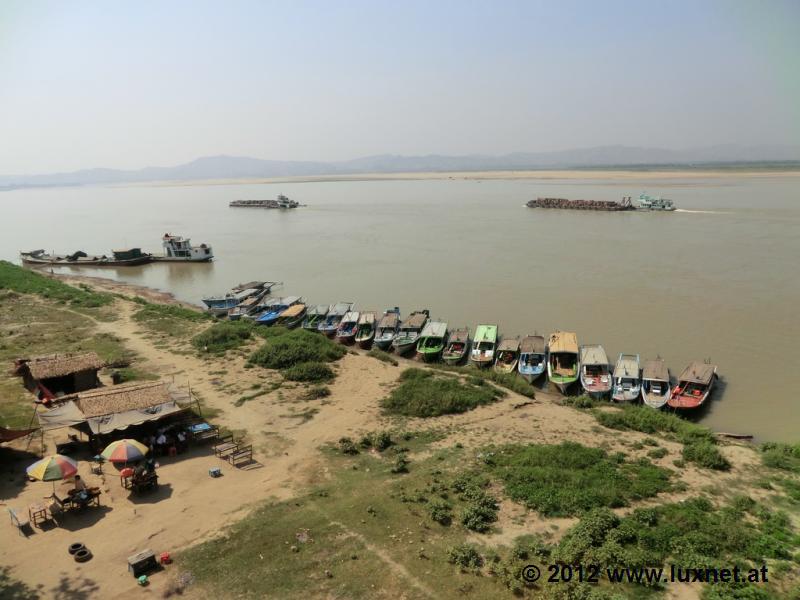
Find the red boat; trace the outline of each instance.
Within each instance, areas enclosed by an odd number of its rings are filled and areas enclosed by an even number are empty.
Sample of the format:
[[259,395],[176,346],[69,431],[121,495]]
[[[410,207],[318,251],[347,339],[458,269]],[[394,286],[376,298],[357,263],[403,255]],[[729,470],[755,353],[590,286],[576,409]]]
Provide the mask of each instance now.
[[696,361],[690,364],[680,375],[678,385],[673,389],[667,402],[668,406],[677,409],[694,409],[700,407],[707,399],[717,378],[717,365]]

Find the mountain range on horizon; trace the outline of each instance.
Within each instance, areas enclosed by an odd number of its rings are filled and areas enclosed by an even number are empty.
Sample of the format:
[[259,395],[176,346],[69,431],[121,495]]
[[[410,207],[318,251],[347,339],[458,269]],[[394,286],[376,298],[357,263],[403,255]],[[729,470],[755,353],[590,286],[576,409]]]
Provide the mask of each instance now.
[[421,172],[529,170],[568,168],[606,168],[722,165],[741,163],[800,163],[800,146],[747,146],[728,144],[677,150],[617,145],[548,152],[519,152],[496,156],[486,155],[429,155],[409,156],[386,154],[341,161],[285,161],[221,155],[199,158],[187,163],[171,167],[149,167],[131,170],[100,168],[85,169],[70,172],[34,175],[0,175],[0,189],[31,187],[128,183],[156,181],[321,176]]

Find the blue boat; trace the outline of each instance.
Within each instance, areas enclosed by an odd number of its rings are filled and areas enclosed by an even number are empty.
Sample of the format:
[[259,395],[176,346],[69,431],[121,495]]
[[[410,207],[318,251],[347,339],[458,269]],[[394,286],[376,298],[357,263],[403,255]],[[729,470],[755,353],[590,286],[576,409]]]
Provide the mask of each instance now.
[[335,336],[342,319],[353,307],[355,303],[349,302],[339,302],[330,309],[325,318],[318,326],[318,331],[330,337]]
[[285,310],[301,301],[301,297],[297,296],[291,296],[289,297],[281,298],[274,304],[255,318],[256,324],[263,325],[273,325]]
[[259,295],[266,295],[278,283],[274,282],[258,282],[254,281],[245,284],[241,284],[235,287],[229,292],[222,296],[216,296],[203,298],[202,301],[207,307],[209,312],[218,316],[225,315],[231,309],[237,306],[247,299]]
[[517,369],[522,377],[531,383],[540,377],[544,372],[546,368],[545,341],[542,336],[535,335],[531,336],[527,336],[520,342],[520,355]]

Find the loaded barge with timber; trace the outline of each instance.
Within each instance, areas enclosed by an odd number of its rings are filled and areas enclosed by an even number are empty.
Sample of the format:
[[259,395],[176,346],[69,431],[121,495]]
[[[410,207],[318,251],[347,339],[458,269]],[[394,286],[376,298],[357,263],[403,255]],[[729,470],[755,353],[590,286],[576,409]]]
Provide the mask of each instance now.
[[229,203],[229,207],[261,208],[268,209],[293,209],[301,206],[298,202],[291,200],[286,196],[281,194],[274,200],[270,199],[260,200],[234,200]]
[[630,196],[623,197],[621,201],[589,200],[571,200],[562,198],[540,197],[534,200],[530,200],[525,204],[529,208],[539,208],[617,212],[634,211],[653,211],[670,212],[676,210],[673,202],[668,199],[651,197],[642,192],[638,200],[639,205],[635,207]]

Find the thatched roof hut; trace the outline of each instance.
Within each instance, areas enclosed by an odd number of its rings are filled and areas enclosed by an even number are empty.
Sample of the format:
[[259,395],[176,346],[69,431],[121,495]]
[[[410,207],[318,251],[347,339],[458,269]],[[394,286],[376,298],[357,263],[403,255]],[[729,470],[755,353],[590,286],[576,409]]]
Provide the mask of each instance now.
[[97,372],[107,364],[100,358],[96,352],[87,352],[79,354],[56,354],[16,360],[14,370],[16,374],[22,376],[27,388],[41,397],[49,400],[60,394],[69,394],[95,388],[99,384]]

